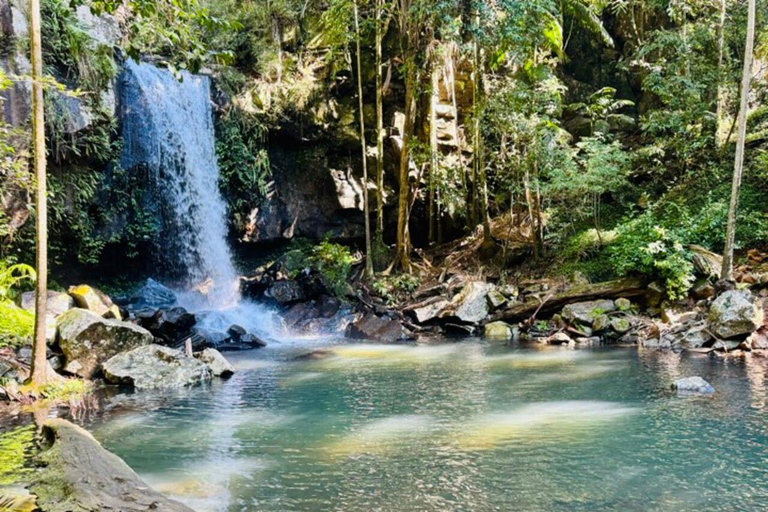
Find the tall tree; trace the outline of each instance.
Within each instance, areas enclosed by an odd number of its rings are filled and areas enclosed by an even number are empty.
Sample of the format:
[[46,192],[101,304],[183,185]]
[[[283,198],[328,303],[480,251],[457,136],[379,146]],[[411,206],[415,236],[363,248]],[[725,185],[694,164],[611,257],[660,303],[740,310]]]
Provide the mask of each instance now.
[[383,212],[384,204],[383,155],[384,138],[383,111],[382,46],[385,29],[388,22],[384,20],[384,6],[385,0],[375,0],[375,60],[376,92],[376,144],[377,150],[376,173],[377,212],[376,235],[377,246],[381,246],[383,242],[384,216]]
[[35,323],[31,380],[33,385],[42,385],[48,382],[46,353],[47,349],[46,331],[47,273],[47,218],[46,157],[43,88],[43,78],[40,5],[39,0],[30,0],[29,11],[30,44],[32,71],[32,120],[34,144],[34,162],[36,185],[36,269],[37,273],[35,311]]
[[363,92],[361,62],[361,39],[359,21],[359,13],[357,0],[353,0],[356,52],[359,110],[360,133],[363,173],[363,193],[366,255],[365,270],[366,275],[370,277],[373,273],[370,221],[368,183],[367,158],[365,130]]
[[756,0],[748,0],[748,17],[743,70],[742,75],[740,105],[738,117],[738,129],[731,194],[727,226],[721,278],[727,280],[733,280],[733,257],[739,197],[743,171],[745,143],[746,139],[748,106],[752,69],[754,46],[756,10]]

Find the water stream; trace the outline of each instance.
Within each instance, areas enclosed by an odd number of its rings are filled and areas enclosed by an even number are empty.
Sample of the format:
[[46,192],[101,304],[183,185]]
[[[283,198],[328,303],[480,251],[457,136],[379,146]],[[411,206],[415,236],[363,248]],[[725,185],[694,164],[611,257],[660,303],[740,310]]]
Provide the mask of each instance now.
[[[295,359],[317,347],[304,342],[275,344],[261,351],[235,355],[238,372],[232,379],[170,395],[144,393],[122,396],[104,416],[87,426],[107,447],[122,457],[151,484],[201,511],[438,511],[569,511],[760,511],[768,509],[768,360],[722,361],[702,356],[628,350],[537,350],[498,346],[470,340],[459,343],[425,346],[338,345],[317,341],[328,351],[322,359]],[[679,396],[667,389],[673,378],[700,374],[719,390],[714,397]]]

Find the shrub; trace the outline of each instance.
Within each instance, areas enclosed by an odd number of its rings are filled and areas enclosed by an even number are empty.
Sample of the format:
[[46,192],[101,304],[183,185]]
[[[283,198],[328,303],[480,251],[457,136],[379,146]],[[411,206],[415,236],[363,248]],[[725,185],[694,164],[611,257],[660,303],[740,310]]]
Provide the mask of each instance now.
[[351,253],[348,247],[338,244],[332,243],[327,238],[313,249],[310,261],[315,268],[321,273],[324,283],[333,293],[339,297],[346,295],[349,289],[349,285],[348,281],[352,264],[357,260]]

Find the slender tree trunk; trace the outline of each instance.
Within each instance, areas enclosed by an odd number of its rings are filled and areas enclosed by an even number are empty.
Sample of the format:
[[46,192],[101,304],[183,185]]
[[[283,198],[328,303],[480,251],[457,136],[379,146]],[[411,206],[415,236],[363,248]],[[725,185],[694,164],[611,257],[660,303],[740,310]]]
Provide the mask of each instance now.
[[433,67],[431,75],[430,116],[430,153],[429,206],[429,242],[435,242],[435,188],[437,184],[439,159],[438,154],[437,115],[437,110],[439,99],[439,75],[438,58],[433,59]]
[[404,272],[410,272],[410,242],[408,221],[409,215],[409,194],[410,190],[409,179],[409,145],[415,117],[415,106],[414,91],[416,79],[413,77],[414,71],[408,68],[414,65],[411,59],[406,57],[405,102],[405,114],[399,168],[399,184],[398,217],[395,263],[399,263]]
[[32,71],[32,104],[33,116],[32,120],[34,140],[34,162],[36,185],[36,230],[37,234],[36,255],[36,266],[37,276],[36,287],[35,320],[31,382],[35,385],[42,385],[48,382],[46,354],[47,350],[46,329],[47,285],[47,204],[46,175],[46,153],[45,140],[41,35],[40,0],[30,0],[29,9],[30,44]]
[[748,0],[748,18],[743,72],[742,77],[738,129],[731,194],[721,278],[732,281],[733,265],[733,257],[735,240],[736,222],[743,169],[745,144],[747,125],[748,104],[751,79],[754,45],[756,9],[756,0]]
[[384,198],[383,161],[384,132],[383,119],[383,92],[382,69],[382,44],[384,27],[383,26],[383,8],[384,0],[376,0],[375,25],[375,56],[376,78],[376,134],[377,154],[376,167],[377,201],[377,212],[376,239],[378,245],[383,245],[384,215]]
[[372,248],[371,243],[370,217],[368,191],[368,177],[364,114],[363,90],[362,81],[361,58],[361,47],[359,23],[359,17],[357,0],[353,1],[354,9],[357,72],[359,109],[361,146],[363,173],[363,193],[366,255],[365,272],[368,277],[373,276]]
[[474,159],[476,163],[475,173],[475,200],[479,200],[478,211],[477,215],[483,227],[483,237],[486,244],[492,241],[492,237],[488,212],[488,196],[483,148],[481,131],[482,99],[482,61],[479,48],[476,42],[474,44],[474,83],[473,87],[474,93],[474,131],[473,135],[474,149]]
[[723,70],[724,58],[724,35],[727,10],[726,0],[720,0],[720,7],[718,33],[718,53],[717,76],[717,84],[715,138],[716,144],[719,144],[721,136],[720,135],[723,120],[724,102],[723,84],[724,76]]

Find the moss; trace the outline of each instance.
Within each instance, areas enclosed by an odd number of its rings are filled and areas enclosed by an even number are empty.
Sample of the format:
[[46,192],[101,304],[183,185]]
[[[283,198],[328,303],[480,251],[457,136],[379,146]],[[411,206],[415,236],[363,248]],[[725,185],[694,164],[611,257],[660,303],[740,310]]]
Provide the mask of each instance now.
[[15,347],[30,343],[34,329],[34,314],[18,307],[10,301],[0,301],[0,348],[5,347]]
[[28,474],[32,470],[26,465],[34,445],[34,425],[28,425],[30,426],[20,427],[0,435],[0,485],[11,485],[18,482]]

